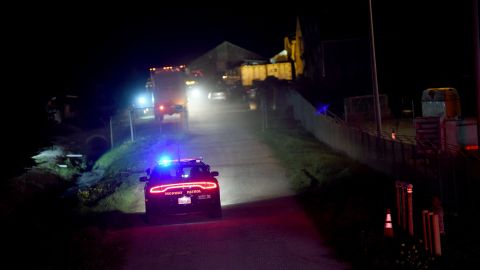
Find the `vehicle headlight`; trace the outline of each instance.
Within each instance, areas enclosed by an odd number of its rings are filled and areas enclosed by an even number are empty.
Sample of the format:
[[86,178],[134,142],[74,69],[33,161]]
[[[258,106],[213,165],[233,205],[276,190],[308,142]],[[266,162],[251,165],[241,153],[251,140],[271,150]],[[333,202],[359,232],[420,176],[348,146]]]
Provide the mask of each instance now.
[[193,87],[190,91],[190,95],[192,98],[196,98],[200,97],[201,93],[201,91],[200,87]]

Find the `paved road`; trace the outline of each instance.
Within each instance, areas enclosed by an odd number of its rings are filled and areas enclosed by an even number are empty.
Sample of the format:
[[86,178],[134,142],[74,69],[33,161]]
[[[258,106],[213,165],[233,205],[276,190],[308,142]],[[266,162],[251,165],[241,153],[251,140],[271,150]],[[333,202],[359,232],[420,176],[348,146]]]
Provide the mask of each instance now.
[[203,156],[212,169],[220,172],[219,180],[224,215],[222,219],[212,219],[197,215],[178,216],[165,219],[160,224],[148,225],[142,222],[140,213],[132,214],[134,223],[110,230],[105,240],[115,245],[122,255],[119,259],[120,269],[310,269],[348,269],[349,265],[334,259],[330,249],[325,246],[313,223],[296,202],[283,169],[268,147],[259,141],[254,132],[259,126],[258,115],[241,104],[218,103],[192,107],[190,115],[190,136],[180,147],[182,156]]

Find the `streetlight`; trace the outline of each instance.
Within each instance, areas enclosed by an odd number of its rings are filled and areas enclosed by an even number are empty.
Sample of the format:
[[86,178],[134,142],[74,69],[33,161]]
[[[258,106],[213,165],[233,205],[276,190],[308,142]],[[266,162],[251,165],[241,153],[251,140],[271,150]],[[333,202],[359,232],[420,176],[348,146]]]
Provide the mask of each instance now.
[[372,10],[372,0],[369,0],[370,30],[371,45],[372,69],[372,81],[374,101],[374,108],[376,124],[377,137],[380,138],[381,136],[381,111],[379,95],[378,88],[377,69],[376,64],[375,43],[374,36],[373,17]]

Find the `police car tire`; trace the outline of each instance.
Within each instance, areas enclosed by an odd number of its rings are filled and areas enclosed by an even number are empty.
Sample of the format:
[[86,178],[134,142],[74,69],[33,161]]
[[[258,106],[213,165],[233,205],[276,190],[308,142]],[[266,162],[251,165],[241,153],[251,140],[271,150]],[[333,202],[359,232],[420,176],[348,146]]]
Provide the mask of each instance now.
[[145,222],[147,223],[151,223],[152,221],[152,214],[153,214],[151,209],[146,204],[145,209],[145,216],[144,214]]
[[213,207],[212,208],[209,212],[209,216],[213,218],[218,218],[222,217],[222,209],[220,204],[217,205]]

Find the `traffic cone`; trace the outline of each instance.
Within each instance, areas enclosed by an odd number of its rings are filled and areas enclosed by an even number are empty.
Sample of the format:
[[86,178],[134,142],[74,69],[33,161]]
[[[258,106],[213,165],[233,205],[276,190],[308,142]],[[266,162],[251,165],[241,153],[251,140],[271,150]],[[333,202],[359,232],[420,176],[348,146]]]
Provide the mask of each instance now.
[[392,237],[394,236],[392,222],[391,213],[389,208],[388,207],[386,215],[386,219],[384,227],[384,236],[387,237]]

